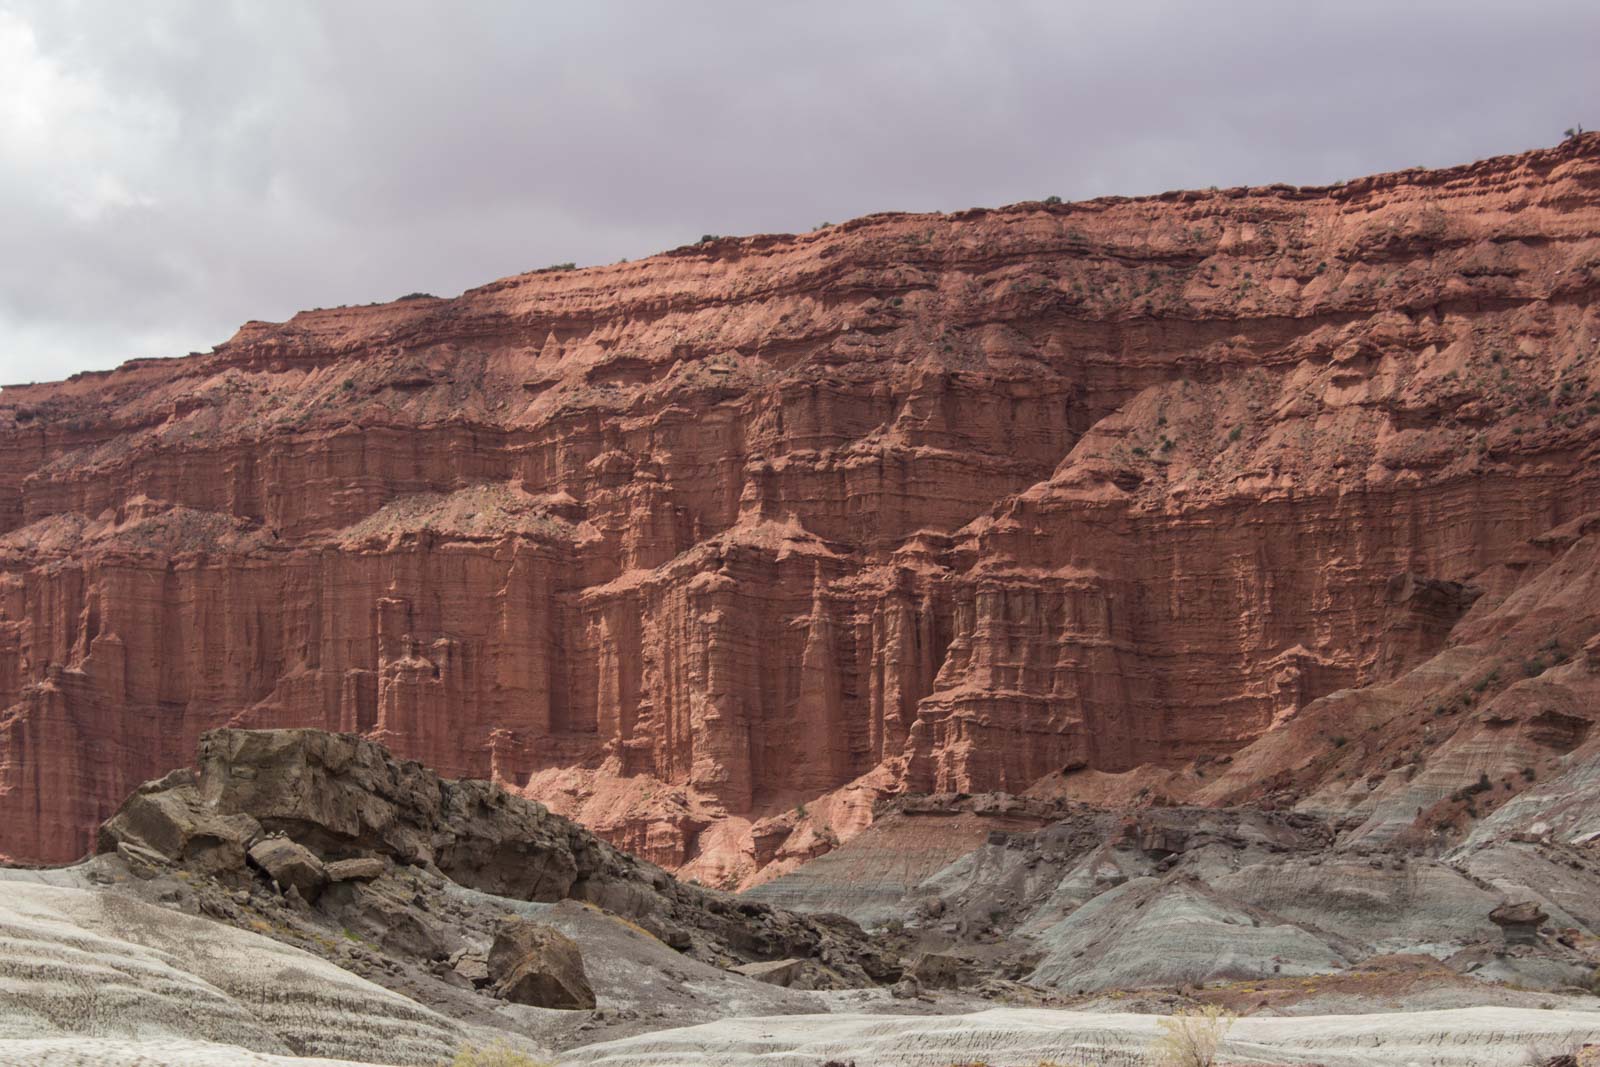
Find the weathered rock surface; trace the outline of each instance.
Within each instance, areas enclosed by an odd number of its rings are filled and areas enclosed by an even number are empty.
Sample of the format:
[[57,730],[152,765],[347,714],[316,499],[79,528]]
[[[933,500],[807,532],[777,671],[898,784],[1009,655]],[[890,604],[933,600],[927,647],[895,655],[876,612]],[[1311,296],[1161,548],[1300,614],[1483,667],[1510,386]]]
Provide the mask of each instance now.
[[[1600,421],[1595,290],[1600,266],[1600,136],[1554,148],[1445,170],[1380,175],[1325,189],[1255,188],[927,215],[879,215],[797,237],[726,238],[629,264],[509,278],[452,298],[310,312],[283,324],[250,323],[215,352],[5,390],[0,399],[0,851],[22,860],[71,860],[135,783],[187,761],[201,732],[218,725],[307,726],[369,734],[452,775],[488,776],[547,796],[633,852],[718,885],[819,855],[866,824],[884,792],[1021,791],[1067,766],[1089,775],[1227,756],[1351,687],[1390,686],[1558,553],[1540,538],[1594,506]],[[1486,749],[1464,749],[1436,776],[1379,788],[1380,822],[1424,794],[1447,798]],[[1571,742],[1584,726],[1566,708],[1505,722],[1528,749]],[[1263,756],[1228,780],[1234,791],[1268,792],[1282,769]],[[1355,808],[1367,792],[1324,798]],[[549,869],[544,895],[570,875]]]
[[549,926],[524,920],[510,920],[497,931],[487,959],[487,972],[497,995],[515,1003],[562,1010],[589,1009],[595,1007],[596,999],[584,969],[581,951],[572,940]]
[[804,969],[804,961],[793,959],[787,959],[740,965],[731,969],[736,973],[751,979],[775,986],[786,987],[793,985]]
[[293,888],[305,899],[312,899],[319,893],[328,880],[326,868],[314,853],[295,842],[283,837],[268,837],[251,846],[247,854],[249,860],[285,889]]
[[386,862],[376,857],[360,857],[351,859],[339,860],[326,864],[324,868],[327,878],[331,882],[354,881],[367,881],[380,877],[386,870]]
[[912,960],[908,972],[922,987],[932,989],[956,989],[961,984],[963,968],[962,962],[958,957],[940,953],[922,953]]
[[[380,744],[358,737],[311,730],[253,731],[226,729],[205,734],[200,743],[198,773],[172,775],[141,788],[99,831],[100,851],[119,854],[130,848],[176,867],[196,867],[228,884],[249,885],[244,856],[283,889],[335,910],[356,934],[405,956],[441,962],[461,950],[438,920],[395,880],[383,878],[390,862],[434,872],[459,886],[511,900],[546,902],[567,899],[586,902],[627,918],[672,948],[720,965],[796,957],[817,962],[841,985],[866,985],[899,977],[898,961],[872,943],[854,923],[833,914],[802,915],[677,881],[665,871],[626,855],[582,827],[488,781],[443,779],[415,762],[395,760]],[[215,839],[252,826],[255,837],[239,836],[239,869],[219,869]],[[498,968],[490,959],[493,980],[535,996],[543,973],[530,970],[525,983],[514,982],[509,964]],[[576,1000],[581,998],[581,964],[558,972]]]
[[1050,950],[1031,977],[1032,981],[1071,990],[1138,988],[1161,984],[1261,978],[1276,974],[1301,977],[1336,970],[1349,962],[1338,946],[1292,923],[1277,921],[1195,883],[1166,885],[1151,877],[1132,880],[1093,898],[1041,935]]
[[[68,868],[0,869],[0,900],[12,884],[81,890],[84,897],[179,913],[186,924],[252,931],[334,966],[487,1039],[498,1033],[538,1049],[563,1049],[613,1036],[737,1015],[829,1010],[821,990],[890,1002],[886,986],[901,975],[895,954],[837,915],[801,915],[676,880],[665,871],[621,853],[582,827],[490,782],[446,780],[364,738],[305,730],[259,732],[220,729],[203,736],[197,768],[146,784],[101,829],[99,855]],[[93,1043],[93,1028],[19,1025],[10,1035],[50,1063],[104,1054],[108,1062],[144,1055],[166,1062],[188,1062],[176,1047],[188,1039],[202,1056],[213,1037],[161,1022],[160,1005],[125,999],[127,1034],[175,1037]],[[747,977],[742,970],[765,963],[793,972],[785,987]],[[71,934],[34,938],[30,952],[58,953]],[[32,972],[17,975],[19,995],[35,996],[29,983],[61,984]],[[213,842],[224,835],[234,846],[229,867]],[[251,1062],[245,1053],[228,1051],[219,1062]],[[8,950],[6,931],[0,929],[0,957]]]
[[[1570,994],[1585,990],[1599,963],[1591,903],[1600,891],[1600,856],[1548,844],[1520,841],[1445,859],[1412,846],[1376,846],[1358,835],[1342,842],[1336,825],[1309,813],[1174,807],[1124,813],[1057,802],[1057,819],[1037,829],[994,831],[964,854],[903,881],[899,897],[848,894],[848,880],[854,871],[898,866],[906,843],[924,840],[972,809],[975,798],[917,802],[910,797],[885,807],[874,825],[827,856],[746,894],[792,907],[836,907],[872,926],[908,963],[906,972],[922,988],[984,988],[992,999],[1006,992],[996,979],[1083,996],[1109,991],[1193,988],[1212,982],[1262,989],[1275,983],[1299,998],[1323,976],[1350,976],[1347,1004],[1367,1011],[1362,995],[1392,1005],[1402,996],[1430,1006],[1497,997],[1489,982]],[[1438,974],[1417,979],[1387,977],[1396,956],[1431,962]],[[1565,932],[1561,937],[1530,937],[1546,919]],[[1532,896],[1512,908],[1504,904],[1512,893]],[[985,808],[1007,808],[995,798],[981,798]],[[1035,799],[1027,807],[1042,814],[1051,808]],[[1292,1006],[1270,992],[1275,1011]],[[1268,1002],[1244,999],[1252,1011]]]
[[192,771],[184,769],[140,786],[117,811],[112,820],[100,830],[98,845],[101,852],[136,846],[168,858],[180,858],[189,866],[211,873],[233,872],[243,867],[248,847],[262,836],[261,824],[246,814],[221,814],[208,810],[192,787],[198,781]]
[[1538,937],[1539,926],[1549,919],[1549,915],[1533,900],[1499,905],[1489,913],[1488,919],[1501,929],[1507,944],[1536,944]]

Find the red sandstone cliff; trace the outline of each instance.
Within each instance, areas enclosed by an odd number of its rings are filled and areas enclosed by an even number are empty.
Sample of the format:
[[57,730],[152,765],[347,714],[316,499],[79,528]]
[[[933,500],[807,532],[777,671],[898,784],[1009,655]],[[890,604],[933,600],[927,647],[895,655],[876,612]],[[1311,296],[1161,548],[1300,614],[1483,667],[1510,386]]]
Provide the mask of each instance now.
[[1549,150],[1311,190],[1278,186],[932,215],[877,215],[805,235],[722,239],[629,264],[518,276],[448,299],[307,312],[284,324],[251,323],[213,352],[0,392],[0,851],[25,860],[70,860],[134,783],[187,760],[207,727],[308,725],[369,733],[452,776],[493,774],[585,818],[626,848],[708,879],[733,881],[813,855],[866,822],[872,799],[893,790],[1022,790],[1067,765],[1111,772],[1231,753],[1334,689],[1384,684],[1438,651],[1477,593],[1464,585],[1531,539],[1595,507],[1600,426],[1600,135]]

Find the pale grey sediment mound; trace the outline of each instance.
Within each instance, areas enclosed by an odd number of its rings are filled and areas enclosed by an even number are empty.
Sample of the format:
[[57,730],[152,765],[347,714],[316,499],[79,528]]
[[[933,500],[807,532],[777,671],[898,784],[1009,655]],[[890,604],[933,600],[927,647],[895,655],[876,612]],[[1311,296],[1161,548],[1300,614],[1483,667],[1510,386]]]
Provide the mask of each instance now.
[[[850,1015],[746,1018],[660,1032],[571,1050],[559,1062],[564,1067],[810,1067],[831,1060],[871,1063],[874,1067],[939,1067],[958,1062],[1025,1063],[1053,1060],[1070,1063],[1094,1053],[1099,1064],[1139,1065],[1159,1029],[1156,1015],[1084,1013],[1035,1009],[997,1009],[968,1015],[920,1018]],[[1223,1049],[1223,1061],[1232,1064],[1315,1064],[1336,1067],[1522,1067],[1531,1048],[1571,1049],[1600,1039],[1600,1016],[1585,1012],[1485,1007],[1445,1011],[1288,1018],[1245,1017],[1233,1024]]]
[[1600,736],[1561,758],[1556,775],[1526,789],[1479,822],[1457,850],[1457,854],[1463,854],[1497,839],[1521,832],[1563,843],[1581,844],[1600,839]]
[[[974,986],[989,978],[1016,981],[1071,996],[1120,989],[1164,989],[1199,982],[1263,982],[1346,972],[1368,960],[1396,954],[1426,954],[1460,975],[1565,997],[1589,986],[1598,959],[1588,949],[1600,924],[1600,861],[1593,847],[1550,840],[1549,826],[1512,824],[1499,834],[1437,858],[1416,847],[1338,846],[1340,825],[1303,812],[1252,809],[1155,808],[1121,814],[1067,806],[1061,819],[1037,830],[990,831],[980,845],[922,877],[893,904],[840,897],[843,873],[869,870],[880,860],[905,883],[921,872],[898,861],[905,842],[928,839],[933,818],[906,808],[889,811],[874,836],[864,833],[813,864],[762,889],[801,909],[821,903],[851,903],[855,917],[881,925],[880,937],[906,960],[926,951],[961,956]],[[1489,914],[1505,903],[1534,900],[1549,918],[1533,935],[1510,947]],[[1383,1000],[1385,1009],[1455,1006],[1408,999],[1439,983],[1435,975]],[[1550,793],[1578,805],[1577,788],[1565,780]]]
[[1465,943],[1499,939],[1498,929],[1487,918],[1503,896],[1459,871],[1431,859],[1400,854],[1375,856],[1333,853],[1324,856],[1288,860],[1275,864],[1257,864],[1215,879],[1213,888],[1249,905],[1269,911],[1301,926],[1312,927],[1365,946],[1363,954],[1424,951],[1441,957]]
[[[457,1023],[314,956],[254,933],[135,900],[120,894],[6,880],[0,897],[0,1063],[73,1063],[68,1051],[87,1039],[104,1042],[195,1042],[218,1045],[227,1054],[212,1062],[248,1062],[243,1052],[283,1056],[316,1056],[385,1064],[432,1064],[450,1056],[469,1034]],[[79,1060],[85,1063],[117,1062],[104,1057]],[[157,1057],[145,1063],[191,1062]]]
[[1177,982],[1196,983],[1267,975],[1300,976],[1325,973],[1347,965],[1348,957],[1338,946],[1295,926],[1255,912],[1196,883],[1169,885],[1151,877],[1135,880],[1101,894],[1040,935],[1039,942],[1048,952],[1030,979],[1035,984],[1076,991],[1142,987]]
[[[896,797],[879,804],[872,824],[851,839],[851,848],[831,850],[776,880],[746,890],[743,897],[805,912],[833,912],[866,926],[875,927],[906,918],[905,900],[925,881],[950,865],[983,854],[980,848],[990,836],[1039,830],[1074,807],[1068,803],[996,793],[971,796],[954,794]],[[1108,827],[1115,822],[1114,815],[1099,816]]]
[[0,1067],[358,1067],[359,1061],[273,1055],[214,1043],[177,1040],[148,1040],[60,1038],[0,1043]]

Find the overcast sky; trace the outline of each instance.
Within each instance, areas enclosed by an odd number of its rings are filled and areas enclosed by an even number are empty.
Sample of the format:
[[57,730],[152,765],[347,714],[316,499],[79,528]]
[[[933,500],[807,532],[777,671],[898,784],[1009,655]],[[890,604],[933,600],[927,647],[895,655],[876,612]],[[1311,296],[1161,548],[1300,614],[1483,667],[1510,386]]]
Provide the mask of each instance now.
[[878,210],[949,210],[1057,195],[1070,199],[1244,183],[1320,183],[1414,165],[1445,165],[1556,142],[1574,122],[1600,128],[1600,4],[1592,0],[1380,0],[913,2],[442,3],[297,0],[0,0],[0,382],[52,379],[136,357],[210,349],[248,318],[280,320],[303,308],[388,299],[416,289],[446,295],[509,274],[569,259],[586,265],[639,257],[713,233],[796,231]]

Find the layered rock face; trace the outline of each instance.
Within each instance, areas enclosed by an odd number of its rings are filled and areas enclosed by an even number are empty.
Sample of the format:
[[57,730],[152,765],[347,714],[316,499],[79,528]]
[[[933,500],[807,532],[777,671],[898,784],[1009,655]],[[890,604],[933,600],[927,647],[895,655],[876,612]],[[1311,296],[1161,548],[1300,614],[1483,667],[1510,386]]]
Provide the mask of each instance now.
[[365,733],[450,775],[493,776],[588,821],[621,846],[689,875],[729,884],[790,867],[861,827],[885,792],[1021,790],[1064,766],[1111,772],[1229,754],[1334,690],[1390,682],[1438,652],[1491,571],[1531,540],[1594,507],[1600,416],[1600,136],[1450,170],[1390,174],[1323,189],[1253,188],[925,215],[878,215],[805,235],[719,239],[631,264],[512,277],[456,297],[303,313],[286,324],[251,323],[215,351],[0,392],[0,852],[54,862],[86,852],[95,826],[137,782],[183,763],[206,728],[310,726]]

